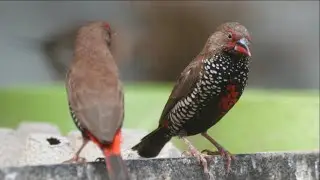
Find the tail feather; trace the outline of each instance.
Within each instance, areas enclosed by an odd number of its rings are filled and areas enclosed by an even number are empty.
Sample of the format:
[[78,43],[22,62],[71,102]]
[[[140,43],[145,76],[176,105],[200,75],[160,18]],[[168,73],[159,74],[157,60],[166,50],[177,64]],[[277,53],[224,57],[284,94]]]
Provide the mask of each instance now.
[[171,136],[168,136],[168,129],[163,128],[159,128],[142,138],[140,143],[139,143],[133,147],[132,146],[132,150],[134,150],[138,151],[138,154],[142,157],[148,158],[155,157],[158,155],[167,142],[169,142],[171,138]]
[[109,180],[130,180],[127,168],[125,163],[121,156],[122,155],[109,154],[105,156],[106,160],[105,158],[106,165],[108,172]]
[[100,145],[100,146],[105,157],[105,161],[108,173],[109,179],[110,180],[130,180],[129,175],[126,164],[125,163],[121,156],[121,151],[120,147],[122,135],[121,137],[121,130],[118,130],[116,134],[112,143],[107,145]]

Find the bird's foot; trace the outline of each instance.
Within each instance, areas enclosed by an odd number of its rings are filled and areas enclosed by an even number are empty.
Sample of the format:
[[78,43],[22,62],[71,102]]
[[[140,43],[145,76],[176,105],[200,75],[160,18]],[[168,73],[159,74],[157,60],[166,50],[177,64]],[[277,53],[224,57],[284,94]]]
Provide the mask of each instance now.
[[202,165],[204,169],[204,173],[207,177],[207,179],[211,180],[213,177],[213,175],[209,172],[208,167],[208,163],[206,159],[206,158],[210,155],[204,154],[200,152],[194,147],[192,146],[193,147],[189,147],[189,155],[190,155],[197,158],[197,161]]
[[207,175],[207,176],[210,180],[212,176],[211,173],[209,173],[207,160],[204,158],[208,156],[208,155],[200,153],[191,143],[190,141],[185,138],[183,138],[184,141],[188,146],[189,151],[185,151],[182,153],[188,156],[191,156],[196,157],[198,162],[203,166],[205,175]]
[[202,151],[201,152],[201,153],[205,153],[210,156],[219,155],[223,156],[222,157],[227,159],[227,164],[226,162],[227,170],[228,174],[230,171],[231,163],[233,159],[234,162],[235,158],[233,154],[232,154],[228,151],[221,147],[222,148],[218,148],[218,151],[213,151],[206,149]]
[[86,161],[86,159],[82,157],[76,156],[72,157],[72,158],[68,160],[63,162],[64,163],[85,163]]
[[105,158],[101,157],[100,157],[96,159],[95,162],[105,162]]

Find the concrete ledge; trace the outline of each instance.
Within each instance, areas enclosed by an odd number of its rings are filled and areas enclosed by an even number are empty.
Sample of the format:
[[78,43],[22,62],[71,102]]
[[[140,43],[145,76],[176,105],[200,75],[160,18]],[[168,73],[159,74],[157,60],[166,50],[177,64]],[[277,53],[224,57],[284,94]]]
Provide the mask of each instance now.
[[[280,179],[287,180],[319,180],[319,150],[311,152],[273,153],[264,153],[237,155],[237,160],[232,166],[231,172],[227,175],[225,171],[223,159],[219,156],[208,159],[209,169],[213,176],[213,180],[276,180]],[[105,167],[103,163],[94,162],[85,164],[69,164],[30,166],[20,167],[9,167],[0,169],[0,180],[42,180],[47,179],[64,180],[104,180],[108,179],[106,175]],[[138,159],[126,161],[133,180],[152,180],[156,179],[171,180],[187,180],[192,179],[197,180],[206,179],[201,167],[198,163],[195,158],[161,158],[159,159]]]
[[[82,143],[82,138],[81,133],[77,130],[69,132],[67,136],[62,136],[57,126],[49,123],[30,122],[20,123],[17,129],[0,128],[0,168],[9,166],[14,167],[32,165],[44,165],[57,164],[71,158],[81,145]],[[135,129],[124,129],[122,130],[123,136],[123,140],[121,144],[121,151],[124,159],[140,159],[140,156],[130,148],[140,141],[140,139],[148,133],[147,131]],[[80,156],[86,158],[87,161],[93,161],[97,158],[102,156],[101,150],[92,142],[90,141],[80,154]],[[170,141],[164,147],[157,158],[164,158],[181,157],[181,152]]]

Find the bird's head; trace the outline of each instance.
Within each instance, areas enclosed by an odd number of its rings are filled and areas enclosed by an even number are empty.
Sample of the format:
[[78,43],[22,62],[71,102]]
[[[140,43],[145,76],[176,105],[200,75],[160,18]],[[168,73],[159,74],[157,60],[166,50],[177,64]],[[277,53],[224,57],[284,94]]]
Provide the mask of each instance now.
[[105,38],[103,39],[105,39],[108,46],[109,47],[111,47],[111,43],[114,35],[116,35],[116,33],[111,30],[110,24],[106,22],[102,22],[102,29],[104,30],[104,34]]
[[78,33],[78,37],[83,41],[88,42],[90,41],[95,43],[99,42],[101,43],[105,43],[109,49],[112,46],[114,37],[116,34],[111,28],[110,24],[108,22],[102,21],[95,21],[97,22],[92,22],[87,24],[87,25],[81,27]]
[[229,53],[251,57],[250,45],[251,41],[251,37],[248,31],[244,26],[237,22],[226,22],[218,27],[216,30],[210,37],[207,44],[209,49],[214,50],[218,48],[219,49]]

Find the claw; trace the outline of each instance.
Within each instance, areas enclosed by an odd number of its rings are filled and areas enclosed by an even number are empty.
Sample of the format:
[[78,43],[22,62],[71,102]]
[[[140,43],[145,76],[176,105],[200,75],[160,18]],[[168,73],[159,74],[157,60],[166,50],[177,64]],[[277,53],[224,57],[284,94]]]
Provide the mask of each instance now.
[[191,153],[187,151],[183,151],[181,154],[181,158],[182,157],[190,156],[191,154]]
[[228,151],[223,148],[219,148],[218,151],[213,151],[206,149],[200,152],[202,153],[206,153],[208,155],[212,156],[217,155],[221,155],[222,157],[227,159],[227,163],[226,164],[227,168],[227,172],[229,173],[231,168],[231,163],[233,159],[234,162],[235,158],[234,155],[233,155]]
[[205,153],[210,156],[219,155],[220,155],[219,151],[213,151],[206,149],[205,149],[201,151],[201,153]]
[[235,158],[229,151],[228,151],[224,148],[217,142],[205,132],[200,134],[203,136],[213,144],[218,150],[219,151],[211,151],[206,149],[201,152],[205,152],[209,155],[219,155],[219,153],[222,157],[227,159],[227,164],[226,162],[227,169],[227,173],[229,173],[231,168],[231,161],[236,159]]
[[96,159],[95,162],[105,162],[105,158],[102,158],[100,157]]
[[210,171],[207,175],[207,179],[210,180],[214,180],[214,177],[212,173]]
[[188,154],[192,156],[197,158],[197,161],[203,166],[205,175],[209,177],[209,180],[212,175],[210,175],[210,173],[208,169],[208,164],[206,159],[204,158],[208,156],[206,155],[201,153],[192,145],[190,141],[183,137],[184,142],[188,145],[189,150]]
[[62,162],[63,163],[82,163],[86,162],[86,159],[82,157],[79,156],[81,151],[82,151],[82,150],[86,145],[89,141],[88,139],[84,138],[83,137],[83,142],[79,149],[72,158],[66,161]]

